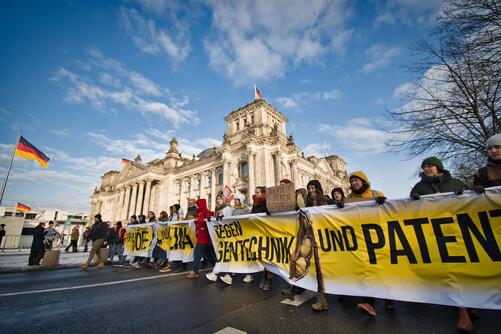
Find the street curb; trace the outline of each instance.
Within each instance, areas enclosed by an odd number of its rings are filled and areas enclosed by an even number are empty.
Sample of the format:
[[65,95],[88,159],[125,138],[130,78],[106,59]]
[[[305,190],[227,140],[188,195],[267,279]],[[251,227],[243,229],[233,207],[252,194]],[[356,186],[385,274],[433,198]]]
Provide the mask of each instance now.
[[32,272],[44,271],[48,270],[67,269],[78,268],[80,264],[63,264],[61,265],[54,266],[48,267],[44,267],[43,265],[30,267],[29,266],[23,267],[14,267],[0,268],[0,275],[6,273],[11,273]]

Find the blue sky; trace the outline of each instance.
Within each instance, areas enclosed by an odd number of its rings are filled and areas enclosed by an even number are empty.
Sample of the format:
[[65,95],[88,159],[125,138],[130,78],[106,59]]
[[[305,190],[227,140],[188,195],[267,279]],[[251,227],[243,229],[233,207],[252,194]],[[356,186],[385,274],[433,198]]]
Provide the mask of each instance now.
[[394,1],[182,1],[138,0],[134,1],[2,1],[0,5],[0,67],[0,172],[5,173],[19,128],[28,140],[51,157],[49,169],[43,170],[31,161],[16,158],[4,199],[6,206],[21,202],[33,207],[56,207],[64,209],[90,209],[90,195],[105,171],[121,168],[121,157],[133,159],[139,153],[146,161],[164,156],[170,138],[175,134],[182,152],[190,156],[208,147],[220,144],[226,127],[223,117],[233,110],[253,100],[253,86],[257,85],[265,99],[288,117],[287,130],[307,155],[338,154],[347,161],[349,171],[362,170],[367,173],[374,187],[386,193],[389,198],[405,197],[416,180],[421,157],[406,160],[405,156],[385,152],[389,135],[382,130],[394,127],[385,117],[385,111],[405,105],[405,94],[412,90],[412,79],[419,79],[419,74],[406,72],[402,66],[414,59],[408,47],[427,34],[440,10],[441,1],[398,0]]

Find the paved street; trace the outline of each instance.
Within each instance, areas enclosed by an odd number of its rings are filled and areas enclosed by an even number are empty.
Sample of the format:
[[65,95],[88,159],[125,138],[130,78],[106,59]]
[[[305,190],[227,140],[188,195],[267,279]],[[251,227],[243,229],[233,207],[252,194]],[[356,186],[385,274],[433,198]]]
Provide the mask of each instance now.
[[[250,333],[455,333],[456,311],[451,307],[396,302],[396,312],[388,312],[383,309],[382,302],[377,303],[378,316],[375,321],[356,311],[357,298],[347,297],[341,301],[335,296],[329,296],[329,312],[315,313],[309,308],[313,298],[298,306],[284,305],[279,290],[285,286],[282,280],[276,278],[271,293],[259,290],[257,277],[249,286],[242,282],[237,275],[232,286],[226,286],[221,282],[212,285],[201,275],[196,281],[185,280],[184,274],[162,274],[150,269],[137,270],[107,266],[104,270],[90,269],[87,273],[77,269],[63,269],[44,271],[0,274],[0,327],[3,333],[91,333],[95,331],[110,333],[213,333],[229,327]],[[501,329],[499,319],[501,312],[497,311],[480,310],[480,318],[476,323],[476,333],[499,333]]]

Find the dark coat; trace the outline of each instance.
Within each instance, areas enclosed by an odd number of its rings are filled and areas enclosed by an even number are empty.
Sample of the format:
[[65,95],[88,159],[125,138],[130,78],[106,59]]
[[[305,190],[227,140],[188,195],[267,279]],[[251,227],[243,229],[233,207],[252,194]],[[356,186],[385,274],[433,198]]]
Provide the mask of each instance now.
[[105,222],[101,221],[94,223],[91,228],[91,230],[90,237],[92,241],[95,241],[99,239],[104,239],[107,237],[108,233],[108,226]]
[[40,252],[45,250],[44,243],[43,244],[44,236],[44,228],[39,225],[34,228],[33,233],[33,239],[31,247],[31,251],[34,252]]
[[483,181],[479,169],[474,175],[474,185],[481,185],[485,188],[497,186],[501,186],[501,160],[494,160],[489,157],[488,161],[486,166],[487,178],[486,182],[481,182]]
[[465,190],[465,184],[459,180],[452,177],[449,171],[444,170],[442,174],[432,177],[427,177],[422,173],[420,174],[421,180],[412,188],[411,193],[416,193],[420,195],[425,195],[439,193],[453,192],[458,189]]
[[251,210],[251,213],[268,213],[267,207],[266,204],[266,200],[262,200],[259,204],[254,203],[255,205],[254,204]]

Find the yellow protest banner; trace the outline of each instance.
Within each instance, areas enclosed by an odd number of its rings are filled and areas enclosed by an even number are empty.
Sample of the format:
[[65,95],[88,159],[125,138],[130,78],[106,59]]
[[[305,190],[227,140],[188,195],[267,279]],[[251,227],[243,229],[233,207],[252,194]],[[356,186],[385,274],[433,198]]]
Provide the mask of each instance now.
[[162,222],[158,223],[157,233],[157,244],[167,252],[169,261],[178,261],[189,262],[193,261],[193,254],[196,241],[196,227],[193,221],[174,221],[170,222]]
[[156,245],[165,251],[169,261],[179,261],[188,262],[193,261],[193,254],[196,241],[196,229],[193,221],[173,221],[169,222],[158,222],[126,226],[126,231],[124,255],[151,257]]
[[501,295],[498,290],[501,285],[501,187],[486,190],[486,194],[479,195],[471,192],[460,196],[451,194],[447,195],[426,196],[419,200],[389,200],[382,206],[372,201],[349,204],[342,209],[332,206],[308,208],[300,213],[287,213],[269,216],[253,215],[234,217],[209,224],[209,230],[218,258],[216,271],[242,272],[254,272],[266,268],[280,275],[291,283],[312,290],[322,290],[328,293],[376,297],[411,301],[471,307],[501,309]]
[[127,255],[141,256],[146,257],[150,256],[153,249],[154,243],[153,223],[144,224],[130,225],[126,226],[126,230],[124,250],[124,254]]

